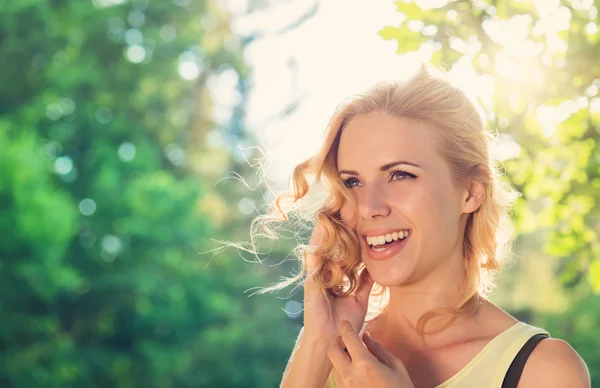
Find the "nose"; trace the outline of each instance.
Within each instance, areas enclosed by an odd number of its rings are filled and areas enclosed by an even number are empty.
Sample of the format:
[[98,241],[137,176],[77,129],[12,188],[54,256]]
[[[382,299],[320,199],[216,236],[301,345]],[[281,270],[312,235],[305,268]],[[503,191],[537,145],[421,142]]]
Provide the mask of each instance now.
[[384,217],[390,214],[391,210],[387,202],[385,195],[379,187],[378,185],[373,185],[369,187],[364,187],[358,199],[358,208],[363,219],[367,220],[371,220],[378,217]]

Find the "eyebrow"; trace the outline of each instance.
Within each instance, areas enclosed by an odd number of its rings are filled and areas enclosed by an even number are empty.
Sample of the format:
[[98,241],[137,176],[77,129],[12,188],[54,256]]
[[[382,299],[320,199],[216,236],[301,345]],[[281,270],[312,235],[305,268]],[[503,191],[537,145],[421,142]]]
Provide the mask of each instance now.
[[[396,161],[394,162],[388,163],[380,167],[380,171],[384,172],[398,165],[410,165],[418,168],[423,169],[422,166],[418,165],[418,164],[406,161]],[[340,174],[354,175],[358,176],[361,175],[357,172],[352,170],[342,170],[337,174],[342,175]]]

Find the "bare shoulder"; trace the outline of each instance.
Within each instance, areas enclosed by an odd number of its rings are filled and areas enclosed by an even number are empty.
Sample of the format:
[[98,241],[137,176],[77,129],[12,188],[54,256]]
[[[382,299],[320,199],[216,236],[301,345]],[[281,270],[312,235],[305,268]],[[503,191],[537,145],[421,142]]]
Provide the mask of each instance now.
[[564,340],[552,338],[548,338],[539,342],[529,357],[523,370],[518,386],[519,388],[540,387],[545,387],[549,388],[556,387],[590,388],[591,384],[589,371],[584,361],[576,351]]

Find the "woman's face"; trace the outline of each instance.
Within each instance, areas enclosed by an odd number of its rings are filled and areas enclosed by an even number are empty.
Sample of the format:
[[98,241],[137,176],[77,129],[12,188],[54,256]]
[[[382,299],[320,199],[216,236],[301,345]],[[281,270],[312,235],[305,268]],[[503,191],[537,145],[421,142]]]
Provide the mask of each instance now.
[[453,185],[450,169],[429,136],[429,130],[424,124],[405,118],[397,118],[383,112],[375,112],[368,115],[354,117],[344,128],[340,139],[337,162],[339,174],[349,188],[355,203],[347,203],[341,211],[342,221],[355,230],[360,242],[362,259],[375,281],[384,286],[409,284],[433,273],[443,273],[452,260],[462,260],[462,238],[467,213],[474,211],[468,208],[468,189]]

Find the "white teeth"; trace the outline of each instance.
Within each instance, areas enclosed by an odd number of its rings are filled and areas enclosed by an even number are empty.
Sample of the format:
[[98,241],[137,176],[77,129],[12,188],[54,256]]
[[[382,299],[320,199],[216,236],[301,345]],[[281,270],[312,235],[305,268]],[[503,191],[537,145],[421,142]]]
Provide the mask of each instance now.
[[395,240],[406,238],[409,234],[409,230],[403,230],[405,231],[394,232],[390,234],[387,234],[379,236],[367,236],[367,244],[374,246],[385,244],[386,242],[397,241]]

